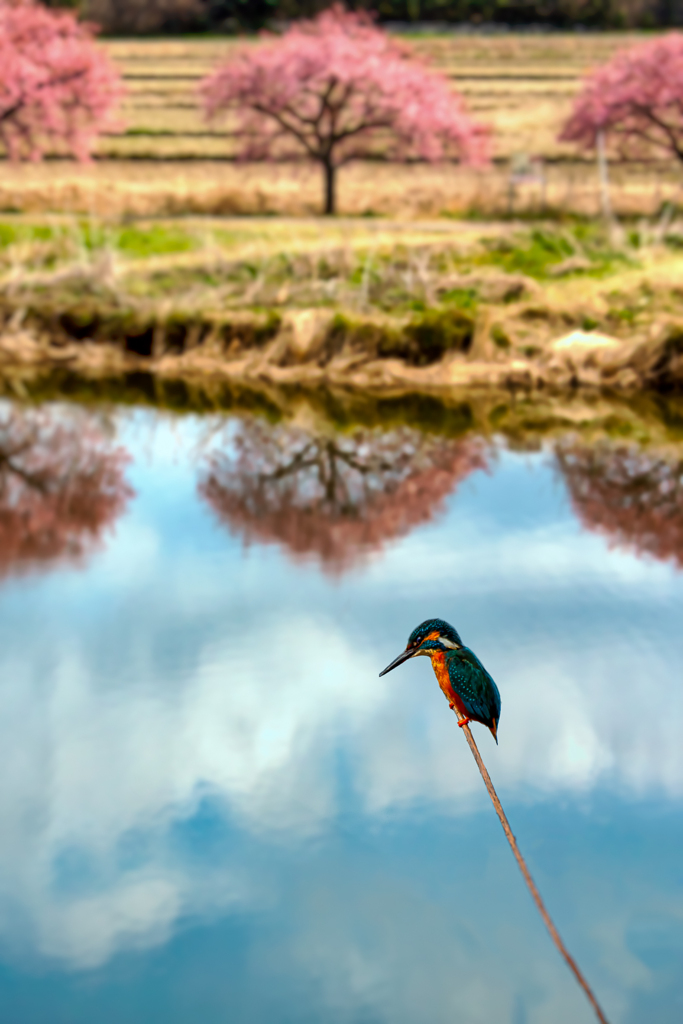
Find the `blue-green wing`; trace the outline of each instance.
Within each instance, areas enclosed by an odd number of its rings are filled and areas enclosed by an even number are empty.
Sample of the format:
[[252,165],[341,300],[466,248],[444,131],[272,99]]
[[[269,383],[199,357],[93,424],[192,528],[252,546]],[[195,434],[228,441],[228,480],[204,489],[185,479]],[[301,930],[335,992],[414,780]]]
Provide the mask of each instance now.
[[493,729],[495,734],[501,711],[501,699],[496,683],[473,652],[465,646],[448,655],[449,678],[454,689],[461,699],[468,717]]

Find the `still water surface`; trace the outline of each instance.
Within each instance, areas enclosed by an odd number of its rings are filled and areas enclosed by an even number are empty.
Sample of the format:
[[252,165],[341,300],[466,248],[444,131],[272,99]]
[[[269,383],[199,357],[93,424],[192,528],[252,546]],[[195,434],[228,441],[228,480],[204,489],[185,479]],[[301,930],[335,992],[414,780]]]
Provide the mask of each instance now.
[[580,1024],[592,1014],[538,920],[469,753],[424,658],[378,679],[418,621],[435,614],[452,620],[498,681],[503,701],[499,748],[481,726],[474,733],[551,912],[615,1024],[672,1024],[683,1020],[683,639],[683,504],[680,449],[558,434],[518,452],[502,438],[423,433],[408,424],[336,430],[308,410],[280,423],[250,414],[176,416],[161,411],[57,404],[32,406],[0,405],[0,1014],[3,1024],[294,1024],[323,1021],[360,1024]]

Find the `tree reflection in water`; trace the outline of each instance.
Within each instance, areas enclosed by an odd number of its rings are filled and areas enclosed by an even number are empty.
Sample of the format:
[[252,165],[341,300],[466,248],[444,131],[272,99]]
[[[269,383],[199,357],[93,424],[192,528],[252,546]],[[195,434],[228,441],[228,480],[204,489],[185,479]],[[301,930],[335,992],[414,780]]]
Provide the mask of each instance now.
[[683,461],[674,457],[667,458],[636,446],[603,442],[591,447],[575,443],[560,444],[556,450],[559,467],[568,485],[574,509],[583,525],[604,534],[615,544],[629,548],[639,554],[648,554],[663,560],[672,559],[679,567],[683,567]]
[[454,439],[428,435],[407,426],[389,430],[357,429],[347,434],[317,433],[289,424],[272,425],[255,419],[245,419],[229,446],[208,456],[198,488],[220,520],[247,541],[280,542],[296,557],[316,556],[327,571],[340,572],[353,566],[369,551],[433,518],[457,484],[474,470],[485,468],[484,446],[480,438]]
[[66,413],[57,407],[28,408],[4,406],[0,410],[0,575],[24,571],[39,564],[60,559],[77,562],[98,547],[105,531],[123,511],[133,492],[125,480],[124,471],[129,458],[124,449],[112,446],[91,417]]

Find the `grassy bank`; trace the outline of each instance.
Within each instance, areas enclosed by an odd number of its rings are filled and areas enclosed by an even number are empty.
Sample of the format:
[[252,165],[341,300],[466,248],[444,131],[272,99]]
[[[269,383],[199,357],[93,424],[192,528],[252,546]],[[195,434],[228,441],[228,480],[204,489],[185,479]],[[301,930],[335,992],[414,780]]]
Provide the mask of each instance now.
[[583,385],[630,390],[646,387],[673,390],[683,387],[683,223],[667,208],[658,219],[607,228],[586,220],[478,222],[466,221],[395,222],[380,220],[189,219],[119,223],[60,217],[47,222],[18,216],[0,221],[0,307],[4,327],[0,355],[5,367],[24,364],[69,365],[97,373],[144,367],[167,377],[216,374],[233,379],[369,387],[420,386],[428,389],[470,385],[526,387]]

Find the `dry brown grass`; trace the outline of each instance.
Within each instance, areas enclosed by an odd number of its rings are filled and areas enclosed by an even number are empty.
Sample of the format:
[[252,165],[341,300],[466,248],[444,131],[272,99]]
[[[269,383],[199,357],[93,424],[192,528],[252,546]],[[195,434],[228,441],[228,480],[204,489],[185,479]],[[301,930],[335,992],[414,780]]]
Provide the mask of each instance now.
[[[307,217],[320,212],[322,197],[321,174],[311,165],[234,164],[228,161],[161,159],[102,160],[84,168],[64,160],[20,167],[4,166],[0,182],[0,210],[42,213],[65,211],[110,219],[194,214],[227,215],[272,214]],[[457,166],[399,165],[360,162],[343,169],[340,175],[340,213],[345,215],[417,218],[465,214],[471,210],[489,218],[510,212],[517,214],[570,211],[592,216],[599,212],[598,184],[594,166],[584,163],[546,165],[544,186],[538,182],[519,184],[511,194],[507,167],[499,166],[479,172]],[[674,167],[621,167],[612,169],[612,199],[615,210],[622,214],[653,214],[665,200],[680,199],[680,181]]]

